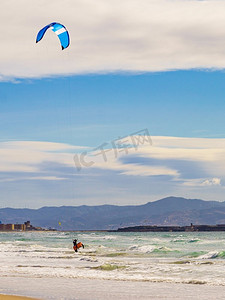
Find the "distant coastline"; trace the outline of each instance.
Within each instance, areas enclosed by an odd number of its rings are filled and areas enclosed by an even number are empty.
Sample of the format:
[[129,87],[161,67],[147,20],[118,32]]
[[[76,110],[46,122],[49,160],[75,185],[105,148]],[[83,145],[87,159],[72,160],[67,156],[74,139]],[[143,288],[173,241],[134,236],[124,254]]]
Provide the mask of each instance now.
[[220,231],[225,231],[225,224],[209,225],[195,225],[191,224],[190,226],[137,226],[129,227],[119,228],[114,232],[199,232]]
[[[78,232],[82,233],[87,232],[119,232],[221,232],[225,231],[225,224],[219,224],[215,225],[203,225],[181,226],[138,226],[119,228],[116,230],[66,230],[48,229],[44,229],[39,227],[37,228],[23,230],[15,229],[1,229],[0,227],[0,232],[12,232],[19,231],[28,232],[32,231],[47,232],[51,231],[68,232]],[[6,225],[10,225],[12,224],[8,224]]]

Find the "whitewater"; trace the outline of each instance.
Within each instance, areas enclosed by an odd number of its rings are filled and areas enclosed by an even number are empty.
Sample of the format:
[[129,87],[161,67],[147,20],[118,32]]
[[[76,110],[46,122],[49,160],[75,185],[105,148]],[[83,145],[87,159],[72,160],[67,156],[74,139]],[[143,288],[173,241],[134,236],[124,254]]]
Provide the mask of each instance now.
[[[158,282],[175,284],[179,283],[221,287],[225,285],[225,232],[210,232],[158,233],[149,232],[141,233],[85,232],[52,232],[0,232],[0,291],[6,291],[6,283],[11,281],[13,288],[20,278],[24,281],[33,279],[32,284],[43,278],[47,282],[57,282],[62,279],[69,284],[73,279],[88,280],[105,280],[119,283],[126,281],[134,284],[148,282],[154,283]],[[80,249],[78,253],[74,253],[72,241],[76,238],[85,245],[85,249]]]

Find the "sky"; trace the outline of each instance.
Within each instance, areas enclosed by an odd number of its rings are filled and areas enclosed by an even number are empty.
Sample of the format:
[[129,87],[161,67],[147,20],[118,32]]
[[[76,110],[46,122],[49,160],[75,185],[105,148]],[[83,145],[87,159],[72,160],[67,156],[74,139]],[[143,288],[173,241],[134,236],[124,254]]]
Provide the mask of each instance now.
[[[225,36],[224,1],[158,0],[95,0],[74,0],[56,1],[2,0],[0,15],[1,48],[0,61],[0,207],[16,207],[37,208],[45,206],[115,204],[120,205],[138,205],[172,195],[190,198],[224,201],[225,173],[225,95]],[[35,43],[36,35],[41,28],[54,21],[64,24],[70,33],[71,45],[62,51],[57,36],[49,29],[39,44]]]

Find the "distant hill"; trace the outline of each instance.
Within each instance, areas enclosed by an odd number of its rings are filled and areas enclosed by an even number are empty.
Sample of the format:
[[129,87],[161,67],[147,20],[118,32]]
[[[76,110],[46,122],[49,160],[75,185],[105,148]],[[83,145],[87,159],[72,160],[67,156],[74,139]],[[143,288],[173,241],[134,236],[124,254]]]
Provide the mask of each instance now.
[[[30,219],[32,225],[48,228],[50,227],[65,230],[92,230],[115,229],[119,227],[142,225],[177,225],[182,226],[192,224],[225,224],[225,202],[209,201],[205,201],[197,199],[188,199],[177,197],[168,197],[157,201],[151,202],[144,205],[134,206],[118,206],[112,205],[90,206],[73,206],[51,207],[45,207],[38,209],[22,209],[4,208],[0,209],[0,221],[3,223],[22,223]],[[63,224],[59,227],[59,221]]]

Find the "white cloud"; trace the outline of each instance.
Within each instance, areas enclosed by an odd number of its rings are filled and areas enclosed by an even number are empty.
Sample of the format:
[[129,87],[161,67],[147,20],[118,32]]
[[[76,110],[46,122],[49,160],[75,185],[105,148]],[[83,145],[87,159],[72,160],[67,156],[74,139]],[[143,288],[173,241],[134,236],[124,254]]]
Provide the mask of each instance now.
[[66,180],[67,178],[60,177],[54,176],[31,176],[27,177],[23,177],[15,178],[17,177],[10,178],[6,178],[0,179],[0,182],[6,182],[21,181],[38,180],[44,181],[47,180],[51,181]]
[[73,146],[68,144],[51,142],[33,141],[9,141],[7,142],[1,142],[1,149],[12,149],[16,148],[17,150],[22,149],[32,150],[39,151],[43,151],[47,152],[52,151],[58,151],[79,150],[86,149],[89,147],[77,146]]
[[[30,172],[36,173],[40,172],[44,165],[48,163],[64,165],[76,169],[73,158],[78,149],[77,159],[80,160],[80,165],[83,170],[87,169],[82,162],[80,154],[88,150],[87,155],[84,156],[84,161],[91,162],[90,167],[97,169],[114,171],[122,175],[145,176],[160,176],[158,175],[170,176],[177,180],[183,180],[180,168],[180,161],[184,172],[188,164],[198,164],[199,168],[201,167],[203,173],[210,174],[212,179],[210,181],[207,175],[197,184],[210,185],[221,184],[216,180],[220,177],[225,177],[224,164],[225,166],[225,146],[224,148],[225,139],[214,139],[163,137],[153,137],[135,149],[134,147],[127,148],[127,145],[120,144],[120,148],[104,148],[103,152],[90,149],[80,146],[72,146],[68,144],[58,143],[31,141],[0,142],[0,172]],[[193,170],[192,178],[194,178],[196,170]],[[183,166],[181,162],[188,162]],[[187,178],[187,185],[191,184]],[[152,139],[153,143],[149,143]],[[40,176],[44,179],[46,177]]]
[[40,165],[46,162],[51,162],[64,164],[70,167],[73,162],[71,151],[75,151],[83,149],[87,149],[85,147],[75,146],[67,145],[69,144],[35,141],[15,141],[11,142],[0,142],[0,172],[36,172],[40,171]]
[[[170,0],[94,0],[67,0],[63,1],[57,0],[1,0],[0,23],[0,31],[1,37],[0,44],[1,49],[0,62],[0,80],[17,77],[37,77],[61,74],[73,74],[99,72],[126,71],[138,72],[149,71],[158,71],[199,68],[225,68],[225,20],[224,16],[225,6],[225,1],[192,1]],[[35,40],[38,30],[52,21],[58,21],[66,25],[70,33],[71,39],[71,47],[61,52],[57,38],[50,30],[39,44],[35,44]]]
[[[6,206],[10,200],[10,206],[22,206],[26,203],[31,203],[32,206],[55,205],[67,205],[112,203],[117,204],[143,203],[150,200],[155,200],[168,195],[173,195],[207,199],[224,200],[225,160],[225,150],[224,145],[225,139],[202,139],[163,137],[152,137],[152,143],[143,144],[136,150],[130,147],[127,154],[126,147],[120,149],[115,158],[115,149],[111,148],[106,149],[106,162],[101,154],[96,156],[96,152],[90,148],[85,160],[94,162],[93,166],[88,168],[82,167],[81,171],[77,171],[72,158],[79,147],[81,153],[83,147],[57,143],[17,141],[0,143],[0,185],[2,196],[0,205]],[[205,155],[208,151],[211,155]]]
[[207,186],[220,185],[221,185],[221,179],[219,178],[211,178],[213,179],[208,179],[203,182],[202,184]]
[[[141,144],[135,149],[129,142],[129,136],[127,144],[118,142],[119,148],[104,148],[100,150],[88,152],[84,157],[84,161],[91,164],[90,166],[98,169],[115,171],[122,175],[145,176],[171,176],[173,181],[182,181],[184,185],[192,186],[213,185],[219,184],[216,176],[225,177],[224,164],[225,166],[225,139],[188,138],[168,137],[157,137],[151,137],[151,140],[146,139],[145,143]],[[183,174],[187,173],[193,179],[185,178]],[[77,166],[85,169],[85,166],[80,159],[81,165]],[[198,175],[200,171],[204,177],[197,175],[200,178],[196,179],[196,172]],[[209,180],[207,175],[210,175],[213,179]],[[82,158],[78,154],[76,159]],[[128,145],[132,147],[129,148],[125,147]]]
[[[175,177],[179,176],[179,173],[175,170],[164,167],[157,166],[155,167],[139,165],[140,164],[130,164],[119,168],[121,169],[121,174],[125,175],[142,176],[165,176],[171,176]],[[123,170],[124,168],[124,172]]]
[[203,178],[200,178],[196,179],[187,179],[181,183],[185,186],[192,187],[204,187],[221,186],[221,179],[219,178],[207,178],[209,179]]

